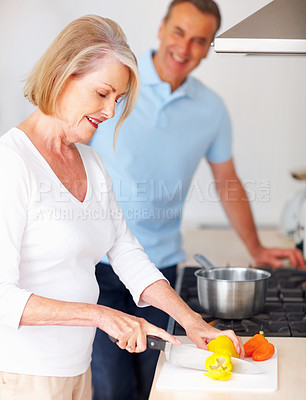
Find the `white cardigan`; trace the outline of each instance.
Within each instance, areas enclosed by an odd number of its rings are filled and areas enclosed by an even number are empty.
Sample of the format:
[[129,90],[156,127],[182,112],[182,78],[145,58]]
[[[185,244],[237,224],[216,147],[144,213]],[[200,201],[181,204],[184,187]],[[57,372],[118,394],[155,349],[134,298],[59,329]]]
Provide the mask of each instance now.
[[98,287],[95,277],[95,266],[106,253],[116,273],[130,291],[136,303],[140,306],[146,306],[138,300],[144,288],[164,277],[149,260],[142,248],[129,229],[114,196],[110,179],[101,159],[93,149],[85,145],[77,144],[87,175],[87,192],[84,202],[80,202],[67,190],[29,139],[21,130],[14,128],[0,138],[0,247],[1,251],[0,272],[0,371],[47,376],[76,376],[86,371],[91,362],[91,348],[95,333],[95,327],[35,326],[19,326],[20,321],[24,308],[31,293],[48,298],[73,302],[96,303],[98,296]]

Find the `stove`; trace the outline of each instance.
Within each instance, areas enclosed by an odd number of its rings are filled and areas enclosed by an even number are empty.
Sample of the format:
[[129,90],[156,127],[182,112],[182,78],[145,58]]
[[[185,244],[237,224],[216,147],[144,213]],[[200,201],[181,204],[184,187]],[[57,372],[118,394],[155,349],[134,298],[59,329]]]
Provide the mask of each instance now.
[[[261,313],[247,319],[235,320],[219,319],[205,313],[198,300],[197,289],[197,279],[194,273],[199,267],[184,267],[179,272],[177,281],[176,290],[187,304],[195,311],[201,314],[204,320],[220,330],[233,329],[238,336],[252,336],[262,330],[267,337],[306,337],[306,270],[301,271],[283,268],[272,271],[270,267],[260,268],[270,272],[271,276],[268,281],[268,289],[264,307]],[[177,322],[170,318],[168,326],[168,332],[177,335],[186,335],[185,331]]]

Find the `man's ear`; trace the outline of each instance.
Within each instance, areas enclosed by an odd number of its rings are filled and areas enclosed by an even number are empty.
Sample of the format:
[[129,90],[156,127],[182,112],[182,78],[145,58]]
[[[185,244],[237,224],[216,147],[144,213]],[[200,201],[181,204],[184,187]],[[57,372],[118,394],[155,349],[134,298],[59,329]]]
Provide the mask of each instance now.
[[209,46],[205,51],[203,54],[203,57],[202,55],[201,59],[205,59],[207,56],[209,52],[211,46],[209,44]]
[[205,59],[207,56],[212,46],[211,47],[211,43],[214,41],[214,37],[213,37],[210,42],[207,46],[203,53],[203,55],[201,59]]

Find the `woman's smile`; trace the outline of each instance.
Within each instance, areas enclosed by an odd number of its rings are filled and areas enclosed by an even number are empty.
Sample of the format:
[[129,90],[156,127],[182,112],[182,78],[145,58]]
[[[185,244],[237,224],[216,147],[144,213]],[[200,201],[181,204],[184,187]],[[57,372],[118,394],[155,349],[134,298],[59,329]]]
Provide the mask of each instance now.
[[93,117],[86,116],[87,119],[89,123],[97,129],[99,124],[103,122],[103,121],[98,120],[93,118]]

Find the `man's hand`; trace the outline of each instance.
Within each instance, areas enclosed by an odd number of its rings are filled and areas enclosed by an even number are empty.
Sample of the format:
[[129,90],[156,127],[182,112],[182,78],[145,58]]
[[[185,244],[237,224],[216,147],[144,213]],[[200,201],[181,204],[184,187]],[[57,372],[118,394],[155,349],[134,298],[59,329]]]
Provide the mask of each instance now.
[[225,162],[217,164],[209,163],[216,182],[216,188],[225,211],[233,227],[246,246],[249,252],[254,259],[257,265],[268,265],[274,268],[280,267],[284,265],[285,260],[289,260],[293,268],[298,266],[306,268],[301,252],[296,249],[267,248],[261,245],[257,233],[253,217],[246,193],[236,173],[233,161],[232,159]]
[[289,260],[292,267],[296,268],[297,267],[305,267],[305,263],[302,255],[300,251],[296,248],[290,249],[272,248],[268,248],[260,246],[252,255],[257,265],[268,265],[274,268],[280,267],[284,265],[285,260]]

